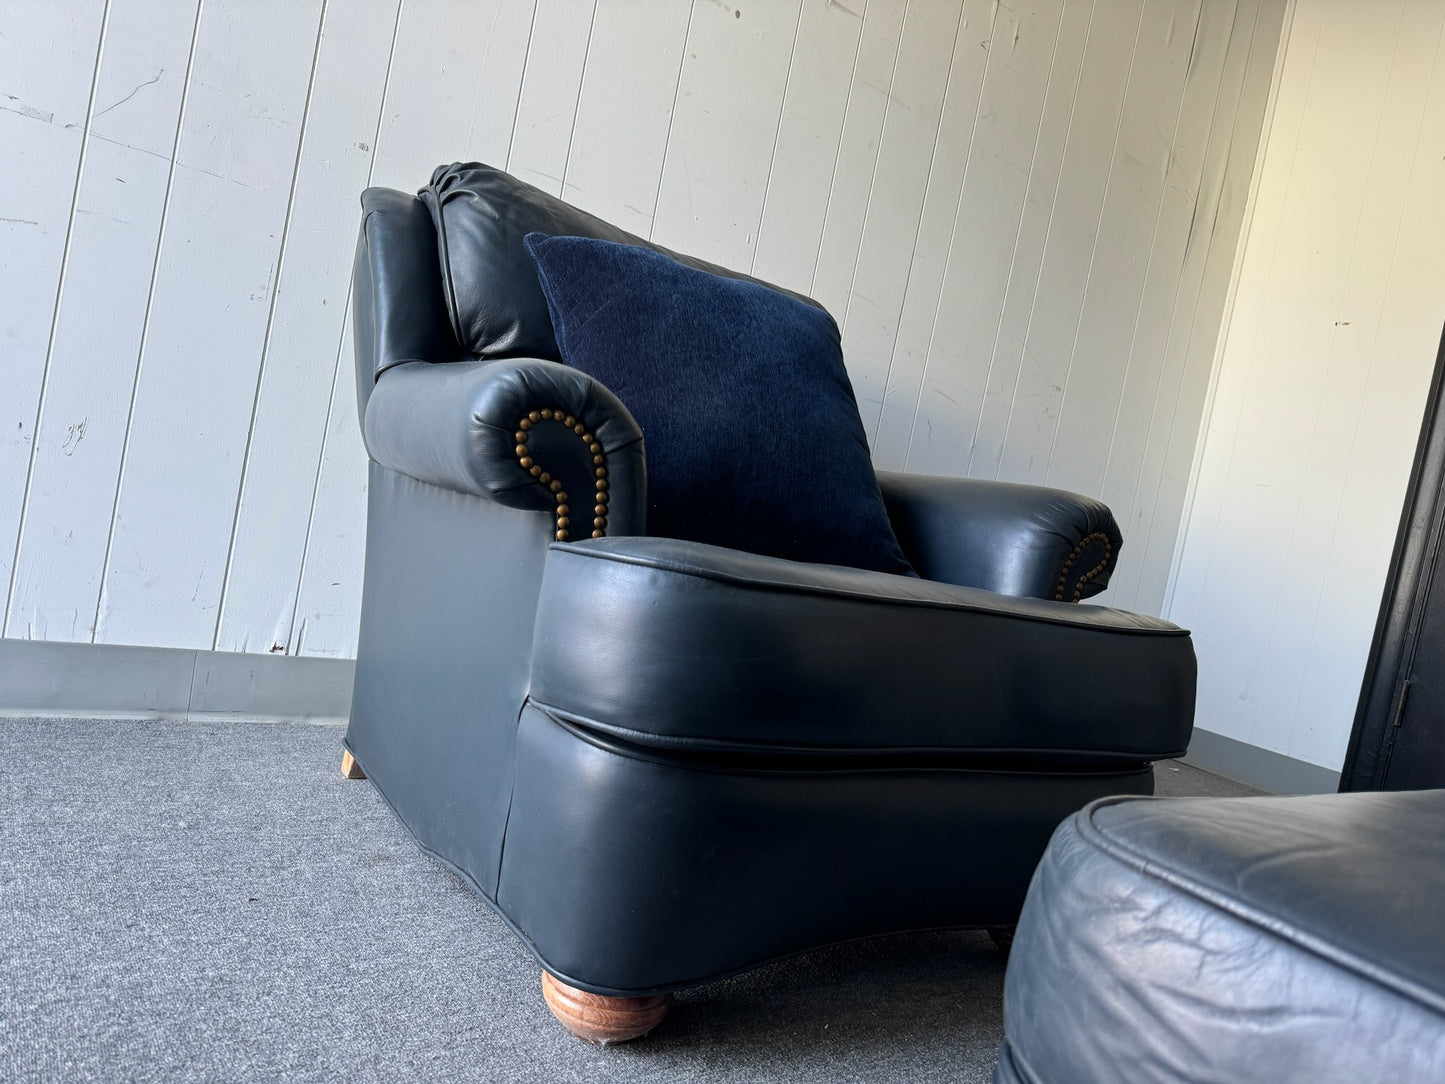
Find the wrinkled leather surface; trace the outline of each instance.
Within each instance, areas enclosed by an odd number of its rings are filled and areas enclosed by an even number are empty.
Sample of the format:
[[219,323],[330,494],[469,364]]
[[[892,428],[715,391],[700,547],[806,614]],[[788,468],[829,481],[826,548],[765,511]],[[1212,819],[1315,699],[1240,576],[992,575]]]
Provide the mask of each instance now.
[[[719,744],[811,750],[970,749],[1145,759],[1177,755],[1187,746],[1194,704],[1195,662],[1188,634],[1167,622],[1110,609],[1005,597],[984,591],[835,566],[802,564],[677,540],[639,537],[596,540],[552,549],[543,575],[535,638],[531,697],[564,715],[646,745],[706,747]],[[578,636],[577,629],[607,630],[606,635]]]
[[436,254],[436,236],[425,206],[415,199],[397,191],[377,188],[367,190],[362,197],[363,214],[353,272],[353,324],[359,419],[365,416],[367,400],[378,375],[392,367],[409,361],[452,362],[464,356],[450,329]]
[[[449,365],[411,363],[394,367],[379,381],[367,407],[364,426],[369,452],[377,462],[417,479],[526,510],[551,511],[555,504],[552,492],[522,469],[515,451],[518,422],[532,410],[559,407],[589,427],[606,455],[610,496],[607,530],[613,534],[642,533],[646,524],[646,485],[642,432],[621,402],[607,389],[587,375],[557,363],[532,358],[491,362],[470,361]],[[580,438],[557,422],[542,421],[528,433],[531,457],[562,482],[590,533],[594,464]]]
[[[1110,510],[1100,501],[1057,489],[985,480],[916,475],[882,471],[876,473],[894,530],[909,561],[925,579],[988,590],[1019,597],[1071,600],[1077,586],[1083,599],[1098,594],[1108,584],[1123,538]],[[1102,561],[1104,568],[1084,579]]]
[[1006,982],[1005,1019],[1008,1044],[997,1081],[1437,1081],[1445,1078],[1445,790],[1248,799],[1104,800],[1061,825],[1035,876],[1014,943]]
[[1138,764],[1110,772],[1070,774],[903,768],[867,763],[826,771],[747,770],[596,740],[563,726],[535,705],[524,708],[517,736],[516,777],[498,891],[499,904],[550,968],[572,983],[604,993],[634,994],[700,981],[813,946],[894,930],[1011,923],[1015,919],[1037,856],[1060,818],[1102,793],[1149,793],[1153,773]]
[[724,276],[755,282],[761,280],[663,248],[614,226],[504,172],[479,163],[456,163],[436,169],[430,184],[417,194],[433,218],[451,327],[458,341],[472,354],[480,358],[533,357],[561,361],[548,309],[533,263],[522,242],[526,234],[534,231],[556,236],[579,236],[643,247],[662,252],[687,265]]

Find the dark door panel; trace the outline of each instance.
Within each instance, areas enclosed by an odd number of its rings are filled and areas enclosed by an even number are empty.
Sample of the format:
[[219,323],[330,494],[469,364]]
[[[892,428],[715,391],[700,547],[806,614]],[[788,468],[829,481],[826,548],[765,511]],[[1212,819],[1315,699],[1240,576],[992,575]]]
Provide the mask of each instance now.
[[1445,342],[1442,338],[1422,429],[1342,777],[1340,790],[1394,790],[1445,787],[1445,581],[1435,575],[1445,538],[1445,388]]

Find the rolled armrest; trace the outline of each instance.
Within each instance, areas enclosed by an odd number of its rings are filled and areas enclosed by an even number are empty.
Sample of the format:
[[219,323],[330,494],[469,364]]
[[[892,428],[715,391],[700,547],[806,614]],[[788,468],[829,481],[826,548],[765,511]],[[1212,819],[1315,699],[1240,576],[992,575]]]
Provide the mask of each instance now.
[[365,409],[364,430],[369,454],[380,464],[426,482],[529,511],[555,511],[564,503],[569,511],[559,514],[558,528],[574,539],[589,537],[595,530],[611,536],[645,532],[646,492],[642,433],[619,398],[586,374],[554,362],[535,359],[438,363],[410,362],[394,366],[381,375]]
[[892,525],[907,558],[925,579],[988,590],[1008,595],[1076,602],[1100,593],[1108,583],[1123,538],[1109,508],[1097,500],[1051,488],[983,480],[878,472],[878,479]]

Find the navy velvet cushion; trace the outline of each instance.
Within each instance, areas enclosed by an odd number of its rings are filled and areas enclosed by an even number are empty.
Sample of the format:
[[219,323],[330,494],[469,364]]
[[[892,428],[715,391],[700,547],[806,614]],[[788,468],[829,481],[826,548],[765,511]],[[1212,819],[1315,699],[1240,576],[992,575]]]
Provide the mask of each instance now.
[[791,559],[913,575],[889,524],[854,397],[843,363],[837,326],[826,311],[754,282],[730,279],[689,267],[650,249],[591,239],[531,233],[524,241],[537,267],[563,361],[601,381],[626,404],[645,434],[649,533]]

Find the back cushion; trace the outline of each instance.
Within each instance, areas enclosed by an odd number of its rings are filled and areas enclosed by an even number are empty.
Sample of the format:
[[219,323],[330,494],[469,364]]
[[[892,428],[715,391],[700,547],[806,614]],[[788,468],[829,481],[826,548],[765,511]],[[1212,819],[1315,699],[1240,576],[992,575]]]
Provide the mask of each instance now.
[[646,445],[648,533],[788,559],[914,575],[893,534],[870,460],[868,443],[843,360],[837,325],[826,312],[761,285],[689,268],[658,252],[593,239],[532,234],[528,239],[566,364],[594,377],[621,399],[642,429]]
[[[682,264],[730,278],[756,282],[753,278],[659,247],[576,208],[501,171],[479,163],[459,163],[437,168],[429,185],[417,193],[430,210],[437,233],[445,297],[456,338],[463,348],[476,358],[534,357],[562,361],[535,266],[522,241],[528,233],[594,238],[663,252]],[[817,303],[786,291],[780,291],[813,304]]]

